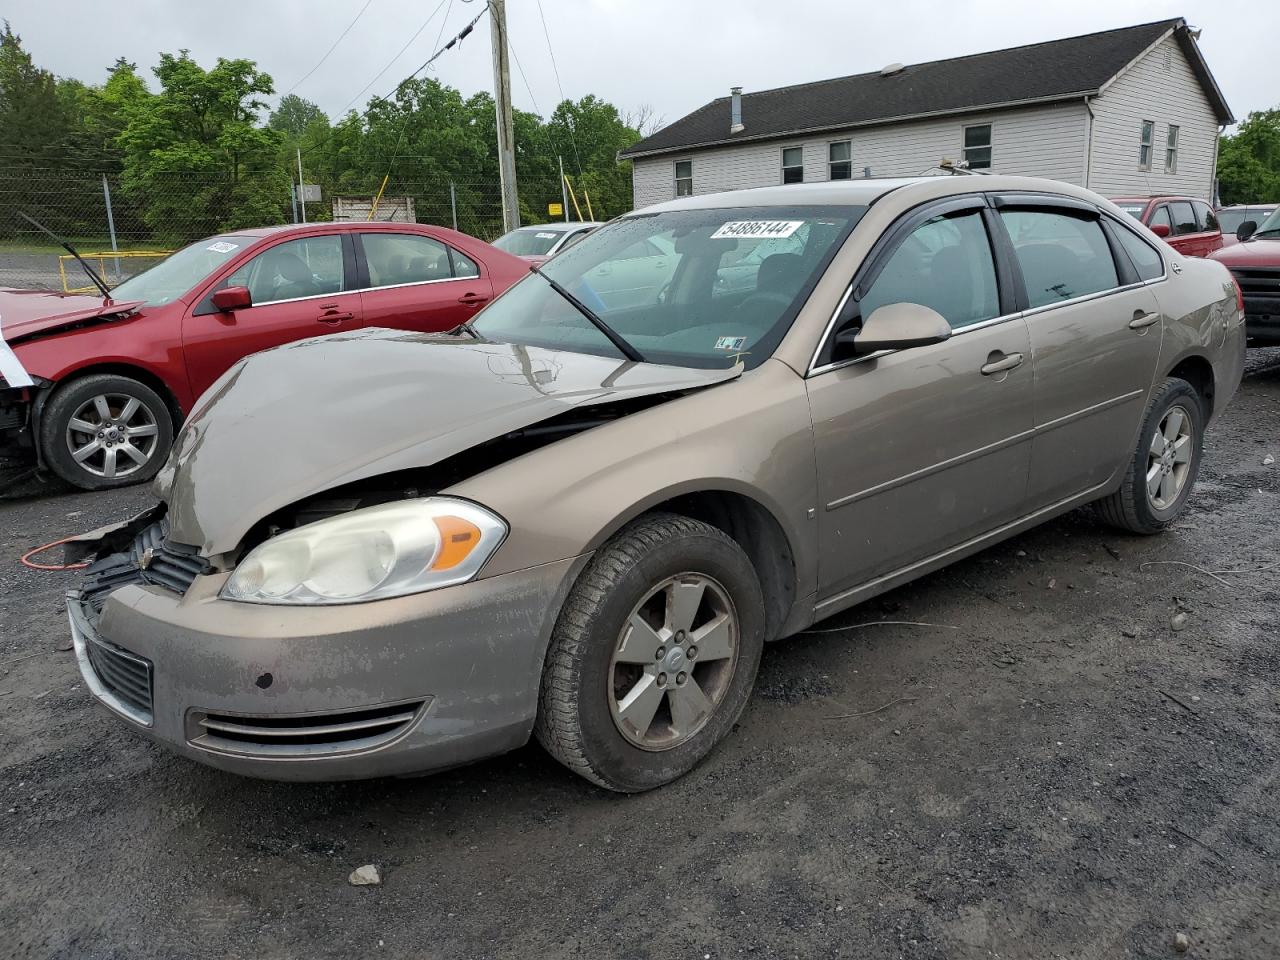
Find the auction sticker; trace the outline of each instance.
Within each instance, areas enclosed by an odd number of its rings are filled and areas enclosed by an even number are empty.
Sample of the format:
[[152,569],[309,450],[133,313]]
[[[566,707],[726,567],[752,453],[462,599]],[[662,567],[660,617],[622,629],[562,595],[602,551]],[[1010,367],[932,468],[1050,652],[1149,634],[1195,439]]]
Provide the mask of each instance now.
[[725,223],[711,235],[711,239],[771,239],[788,237],[802,225],[804,221],[789,221],[762,220],[758,221],[735,221]]
[[554,239],[558,235],[553,232],[538,232],[535,236],[539,239]]
[[209,245],[206,249],[215,253],[225,254],[238,249],[238,245],[224,241],[218,241]]

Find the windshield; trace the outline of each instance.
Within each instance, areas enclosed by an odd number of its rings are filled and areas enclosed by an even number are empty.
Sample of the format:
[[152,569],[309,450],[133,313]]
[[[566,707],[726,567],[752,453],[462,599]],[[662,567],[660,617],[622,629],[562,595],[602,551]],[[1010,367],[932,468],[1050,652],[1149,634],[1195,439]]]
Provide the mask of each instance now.
[[1238,209],[1227,209],[1219,210],[1217,214],[1221,229],[1225,233],[1234,233],[1246,219],[1254,219],[1256,222],[1259,218],[1243,207]]
[[[772,354],[837,248],[867,209],[862,206],[770,206],[671,211],[626,217],[599,229],[546,264],[542,272],[562,285],[648,361],[684,366],[714,368],[741,362],[752,369]],[[489,340],[612,356],[623,355],[595,325],[540,277],[523,279],[478,316],[472,327]]]
[[1280,236],[1280,208],[1278,208],[1267,217],[1260,224],[1254,236],[1260,236],[1264,235],[1275,236]]
[[180,297],[247,247],[257,242],[260,238],[235,235],[206,238],[178,251],[151,268],[130,278],[113,289],[111,295],[116,301],[139,300],[151,306],[165,305]]
[[564,234],[558,231],[542,230],[535,228],[520,228],[506,234],[494,241],[493,245],[506,252],[516,256],[546,256]]
[[1143,214],[1147,208],[1147,203],[1136,203],[1120,202],[1115,204],[1123,211],[1131,216],[1135,219],[1141,221]]

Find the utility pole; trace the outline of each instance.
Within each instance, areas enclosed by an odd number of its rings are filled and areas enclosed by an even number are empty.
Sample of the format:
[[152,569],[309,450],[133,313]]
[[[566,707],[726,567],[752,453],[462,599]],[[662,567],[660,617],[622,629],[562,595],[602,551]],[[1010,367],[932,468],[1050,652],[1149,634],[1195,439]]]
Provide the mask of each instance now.
[[560,183],[562,194],[562,207],[565,223],[570,221],[568,196],[562,158],[558,156]]
[[492,54],[494,72],[500,181],[502,199],[504,232],[508,232],[520,226],[520,220],[514,156],[514,137],[511,99],[505,0],[488,0],[490,13]]
[[301,223],[306,224],[305,202],[303,196],[304,192],[303,183],[303,171],[300,151],[300,147],[296,147],[296,151],[298,171],[298,205],[301,215]]

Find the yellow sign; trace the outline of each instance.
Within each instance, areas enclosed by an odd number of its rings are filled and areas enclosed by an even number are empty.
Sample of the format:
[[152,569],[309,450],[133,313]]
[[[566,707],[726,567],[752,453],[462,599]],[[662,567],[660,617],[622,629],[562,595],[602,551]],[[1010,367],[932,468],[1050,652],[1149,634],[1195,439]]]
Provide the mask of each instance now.
[[563,207],[561,203],[548,203],[548,216],[563,216]]

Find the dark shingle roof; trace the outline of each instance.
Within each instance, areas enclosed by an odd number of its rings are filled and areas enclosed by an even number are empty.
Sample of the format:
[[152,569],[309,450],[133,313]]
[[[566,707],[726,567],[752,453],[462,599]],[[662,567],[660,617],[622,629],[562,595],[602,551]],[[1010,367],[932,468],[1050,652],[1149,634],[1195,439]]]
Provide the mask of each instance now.
[[742,98],[744,131],[730,135],[730,98],[717,99],[619,153],[621,158],[784,136],[809,131],[887,122],[912,117],[963,112],[1017,103],[1065,99],[1095,92],[1168,31],[1173,29],[1222,124],[1232,122],[1231,114],[1181,18],[911,66],[887,77],[875,72],[745,94]]

